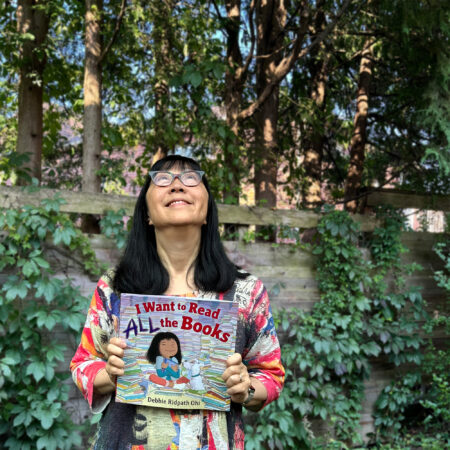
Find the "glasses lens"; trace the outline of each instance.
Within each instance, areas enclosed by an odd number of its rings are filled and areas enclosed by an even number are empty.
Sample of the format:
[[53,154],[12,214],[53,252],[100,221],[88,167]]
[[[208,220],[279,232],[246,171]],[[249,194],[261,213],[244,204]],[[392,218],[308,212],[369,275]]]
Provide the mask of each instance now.
[[172,180],[172,175],[168,172],[154,172],[156,173],[152,173],[152,179],[155,185],[160,186],[167,186],[171,184]]
[[180,178],[182,182],[185,186],[194,186],[198,185],[201,181],[202,178],[200,173],[199,173],[195,171],[188,171],[181,174]]

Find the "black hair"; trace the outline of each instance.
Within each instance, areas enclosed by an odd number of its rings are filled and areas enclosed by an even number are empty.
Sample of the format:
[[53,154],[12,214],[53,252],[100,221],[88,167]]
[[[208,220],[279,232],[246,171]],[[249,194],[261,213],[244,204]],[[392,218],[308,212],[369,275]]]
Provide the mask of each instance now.
[[[154,226],[148,224],[148,210],[146,200],[146,195],[151,183],[151,179],[149,175],[139,194],[134,211],[132,226],[124,253],[117,267],[114,282],[114,289],[120,293],[151,294],[155,295],[162,294],[166,291],[169,285],[169,274],[161,261],[157,252]],[[198,255],[194,263],[194,280],[196,287],[205,291],[224,292],[230,289],[237,278],[244,278],[248,275],[242,272],[229,260],[221,243],[218,228],[218,214],[217,207],[211,192],[206,176],[203,176],[202,180],[208,194],[208,202],[206,224],[201,226],[201,241]],[[201,170],[199,164],[193,159],[178,155],[170,155],[154,163],[151,171],[169,170],[173,167],[177,167],[181,170]]]
[[168,340],[172,339],[176,341],[178,349],[177,353],[176,353],[175,357],[180,364],[182,360],[182,356],[180,342],[178,338],[174,333],[168,332],[158,332],[154,337],[146,354],[147,360],[155,365],[157,356],[162,356],[160,355],[159,346],[160,342],[165,339]]

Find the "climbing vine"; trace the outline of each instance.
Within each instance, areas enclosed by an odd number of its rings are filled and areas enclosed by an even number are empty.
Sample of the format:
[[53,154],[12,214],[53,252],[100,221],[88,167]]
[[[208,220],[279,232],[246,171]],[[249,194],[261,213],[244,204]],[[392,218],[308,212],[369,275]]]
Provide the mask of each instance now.
[[18,449],[40,449],[73,448],[81,444],[80,427],[75,426],[63,407],[68,399],[69,384],[65,382],[70,375],[64,362],[67,348],[64,344],[68,336],[78,336],[85,319],[86,300],[68,278],[56,278],[52,266],[52,252],[65,251],[71,254],[79,254],[79,259],[88,273],[98,274],[100,269],[87,239],[74,224],[68,216],[60,213],[60,206],[64,201],[59,198],[43,200],[39,207],[25,206],[19,209],[0,209],[0,269],[2,280],[0,291],[0,440],[5,448]]
[[[369,236],[362,236],[357,225],[347,213],[327,208],[318,226],[316,239],[310,250],[316,257],[317,277],[321,298],[311,311],[296,309],[278,311],[276,315],[282,346],[283,360],[287,370],[285,388],[279,400],[269,405],[257,415],[250,415],[250,424],[246,429],[246,449],[256,449],[265,446],[276,448],[344,448],[348,445],[362,444],[359,425],[365,382],[371,371],[370,359],[384,354],[396,365],[406,362],[420,364],[421,358],[418,320],[423,319],[424,304],[419,289],[405,286],[404,276],[416,269],[417,265],[407,266],[400,264],[400,254],[405,251],[399,238],[404,226],[403,218],[390,210],[381,211],[378,218],[383,224]],[[321,438],[316,438],[313,430],[321,420]]]
[[[416,366],[414,370],[400,376],[386,387],[382,392],[375,406],[375,417],[376,433],[373,440],[378,444],[384,440],[397,443],[401,447],[411,445],[420,448],[447,448],[450,444],[450,435],[447,425],[450,421],[450,351],[447,345],[437,347],[432,338],[432,332],[438,329],[446,335],[450,335],[450,317],[449,313],[450,285],[450,241],[447,228],[447,234],[435,245],[434,250],[443,263],[442,269],[435,272],[434,276],[438,286],[444,289],[444,302],[440,311],[432,317],[426,317],[423,328],[426,339],[420,342],[424,347],[422,364]],[[413,317],[423,317],[417,309],[412,311]],[[408,421],[410,425],[406,430],[401,430]],[[431,443],[429,435],[434,436]]]

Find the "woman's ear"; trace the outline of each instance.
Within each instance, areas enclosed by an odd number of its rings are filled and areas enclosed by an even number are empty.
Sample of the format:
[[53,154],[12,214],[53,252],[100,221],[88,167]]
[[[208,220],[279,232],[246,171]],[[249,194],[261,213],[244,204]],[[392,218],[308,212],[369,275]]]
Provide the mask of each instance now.
[[148,223],[149,225],[153,225],[152,219],[151,219],[149,215],[148,219]]

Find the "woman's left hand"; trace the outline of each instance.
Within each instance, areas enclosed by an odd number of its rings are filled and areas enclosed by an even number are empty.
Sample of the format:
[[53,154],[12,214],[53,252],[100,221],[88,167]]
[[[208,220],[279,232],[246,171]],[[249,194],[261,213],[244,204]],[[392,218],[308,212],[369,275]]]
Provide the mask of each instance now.
[[249,374],[246,367],[242,361],[242,357],[239,353],[235,353],[227,359],[226,364],[227,368],[222,375],[222,378],[228,387],[227,392],[230,395],[233,402],[241,404],[246,401],[248,397],[248,393],[251,383]]

